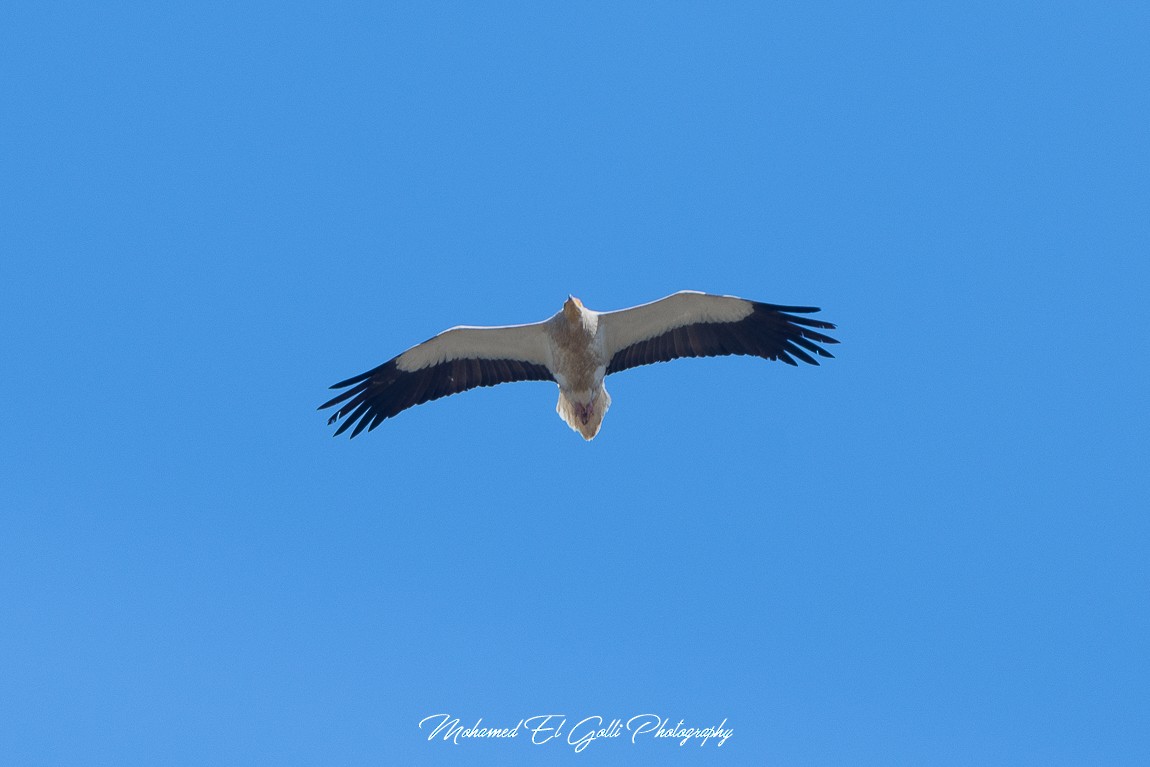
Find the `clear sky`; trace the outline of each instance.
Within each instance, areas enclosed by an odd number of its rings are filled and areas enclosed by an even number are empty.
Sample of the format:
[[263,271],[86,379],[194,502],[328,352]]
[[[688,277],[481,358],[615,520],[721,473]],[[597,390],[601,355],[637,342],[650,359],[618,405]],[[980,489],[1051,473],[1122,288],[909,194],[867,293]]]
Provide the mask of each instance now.
[[[1150,14],[1145,3],[351,3],[62,3],[9,6],[0,33],[0,384],[6,409],[0,456],[0,763],[11,765],[752,764],[1150,764],[1150,500],[1147,381],[1150,377]],[[541,321],[573,293],[594,309],[622,309],[686,288],[821,308],[842,342],[818,369],[741,358],[686,360],[628,371],[607,381],[614,403],[599,438],[587,444],[555,415],[555,386],[536,382],[479,390],[410,410],[357,440],[335,439],[317,407],[329,387],[452,325]],[[581,719],[648,715],[734,730],[725,744],[603,737],[576,755],[567,734]],[[441,712],[496,728],[548,713],[568,717],[560,739],[428,741],[419,720]]]

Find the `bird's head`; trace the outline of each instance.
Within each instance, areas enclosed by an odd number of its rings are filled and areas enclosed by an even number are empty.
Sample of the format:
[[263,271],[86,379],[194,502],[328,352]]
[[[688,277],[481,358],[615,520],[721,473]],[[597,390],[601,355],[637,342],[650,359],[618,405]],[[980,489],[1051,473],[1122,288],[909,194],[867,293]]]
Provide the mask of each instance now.
[[568,322],[573,324],[580,321],[583,305],[580,299],[570,295],[563,306],[563,312]]

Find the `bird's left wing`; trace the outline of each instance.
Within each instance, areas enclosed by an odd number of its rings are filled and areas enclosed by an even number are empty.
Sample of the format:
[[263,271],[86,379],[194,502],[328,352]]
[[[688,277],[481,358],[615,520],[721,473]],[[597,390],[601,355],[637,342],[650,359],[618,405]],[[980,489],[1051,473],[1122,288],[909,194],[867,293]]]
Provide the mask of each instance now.
[[677,358],[728,355],[750,355],[779,360],[795,366],[795,358],[811,364],[819,364],[813,356],[832,357],[820,344],[836,344],[836,340],[814,329],[835,329],[832,323],[795,315],[817,312],[818,308],[767,304],[734,297],[684,291],[659,300],[628,309],[599,314],[599,322],[604,332],[608,374],[638,366]]
[[334,434],[339,435],[353,426],[352,438],[365,429],[370,431],[385,419],[416,405],[477,387],[517,381],[554,380],[550,369],[551,355],[545,323],[496,327],[458,327],[447,330],[374,369],[335,384],[331,389],[347,389],[318,408],[340,406],[329,420],[329,424],[344,420]]

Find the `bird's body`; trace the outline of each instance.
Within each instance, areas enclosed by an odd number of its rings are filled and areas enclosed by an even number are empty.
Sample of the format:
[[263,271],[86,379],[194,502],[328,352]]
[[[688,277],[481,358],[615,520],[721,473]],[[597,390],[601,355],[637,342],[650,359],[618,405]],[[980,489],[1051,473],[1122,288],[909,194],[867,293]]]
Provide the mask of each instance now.
[[585,309],[578,299],[569,297],[562,311],[546,322],[552,352],[553,374],[560,390],[557,412],[573,428],[589,440],[596,435],[611,401],[603,383],[606,372],[606,359],[604,331],[599,314]]
[[752,355],[796,364],[794,358],[817,365],[810,353],[829,358],[833,356],[818,344],[832,344],[838,341],[812,329],[834,329],[834,324],[792,315],[819,311],[812,307],[777,306],[731,297],[684,291],[658,301],[615,312],[597,312],[586,309],[578,299],[570,296],[559,313],[540,323],[498,327],[456,327],[442,333],[370,371],[334,385],[332,389],[349,387],[319,409],[340,405],[328,423],[344,419],[335,434],[353,427],[352,437],[411,406],[469,389],[512,381],[549,380],[559,384],[558,414],[588,441],[598,433],[611,400],[603,384],[606,375],[640,365],[677,358],[737,354]]

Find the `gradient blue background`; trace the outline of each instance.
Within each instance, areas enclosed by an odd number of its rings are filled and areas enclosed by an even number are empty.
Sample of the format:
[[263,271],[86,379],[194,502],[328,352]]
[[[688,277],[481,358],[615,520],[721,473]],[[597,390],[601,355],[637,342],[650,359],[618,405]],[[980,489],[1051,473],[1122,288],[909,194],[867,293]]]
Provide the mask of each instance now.
[[[1150,758],[1150,482],[1147,478],[1150,209],[1150,16],[1145,3],[675,3],[321,5],[138,2],[9,6],[0,33],[0,272],[4,422],[0,461],[0,762],[13,765],[389,764],[1146,764]],[[687,288],[821,307],[843,343],[820,369],[744,359],[690,360],[629,371],[608,381],[615,402],[598,439],[587,445],[554,415],[555,387],[537,383],[481,390],[406,412],[363,438],[333,440],[317,407],[330,386],[451,325],[531,322],[551,315],[569,292],[606,311]],[[537,713],[624,718],[649,711],[700,727],[726,720],[736,733],[722,748],[617,739],[575,755],[562,743],[427,743],[416,722],[438,711],[503,727]]]

